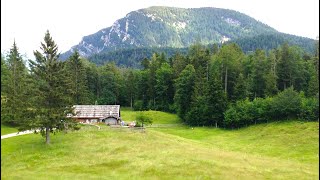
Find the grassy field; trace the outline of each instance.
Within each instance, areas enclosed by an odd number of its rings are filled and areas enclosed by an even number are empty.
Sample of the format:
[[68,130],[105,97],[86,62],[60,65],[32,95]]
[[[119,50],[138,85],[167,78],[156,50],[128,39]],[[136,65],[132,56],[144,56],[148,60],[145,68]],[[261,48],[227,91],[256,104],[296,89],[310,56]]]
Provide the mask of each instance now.
[[1,135],[10,134],[11,133],[18,132],[18,130],[16,128],[10,127],[6,125],[1,124]]
[[[147,128],[145,132],[134,130],[118,128],[113,129],[103,125],[100,130],[93,126],[85,126],[79,131],[67,133],[59,133],[52,136],[52,144],[48,146],[44,144],[44,139],[39,135],[34,134],[15,137],[1,140],[1,179],[8,179],[319,179],[319,122],[311,122],[287,121],[289,122],[263,124],[233,131],[220,129],[199,127],[193,128],[182,126],[166,128]],[[134,113],[128,110],[121,113],[123,117],[132,117]],[[155,116],[157,120],[169,114],[156,112],[159,117]],[[178,121],[176,116],[172,121],[168,120],[160,121],[172,124]]]
[[[153,124],[172,124],[181,123],[181,121],[177,115],[168,113],[165,112],[155,111],[149,110],[151,111],[142,111],[142,113],[146,115],[152,119],[153,120]],[[121,118],[126,122],[130,122],[135,120],[137,112],[140,112],[138,111],[133,111],[129,108],[121,108]]]

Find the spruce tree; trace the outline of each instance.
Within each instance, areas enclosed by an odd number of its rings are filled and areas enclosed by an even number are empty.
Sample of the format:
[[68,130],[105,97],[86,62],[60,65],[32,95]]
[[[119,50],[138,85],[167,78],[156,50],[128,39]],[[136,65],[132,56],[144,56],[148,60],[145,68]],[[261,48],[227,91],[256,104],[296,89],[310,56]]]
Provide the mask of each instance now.
[[252,79],[253,81],[252,88],[255,99],[257,97],[264,97],[265,87],[266,89],[266,84],[264,76],[267,72],[267,67],[265,50],[257,49],[254,54],[253,59],[253,68]]
[[62,130],[62,129],[75,127],[75,121],[67,117],[67,114],[72,113],[72,105],[67,95],[70,93],[65,77],[64,67],[64,63],[58,60],[59,55],[57,46],[50,35],[49,31],[47,31],[44,38],[44,43],[41,43],[41,52],[37,50],[33,52],[35,56],[35,61],[29,59],[32,74],[37,83],[35,90],[37,93],[35,100],[36,105],[33,107],[35,116],[35,117],[28,122],[27,126],[34,128],[39,128],[41,133],[46,139],[46,144],[50,144],[50,133],[56,130]]
[[5,96],[7,91],[6,90],[6,89],[8,85],[9,72],[7,62],[6,64],[5,59],[1,53],[1,96]]
[[191,106],[191,98],[194,90],[195,76],[195,71],[194,66],[190,64],[186,66],[186,67],[180,74],[178,78],[175,83],[175,90],[176,88],[174,99],[177,111],[179,117],[185,120],[185,116],[188,111],[190,110]]
[[173,88],[173,84],[172,79],[173,73],[172,69],[169,65],[168,63],[163,63],[161,67],[156,71],[156,82],[155,86],[156,94],[157,108],[158,110],[169,111],[169,105],[172,104],[173,97],[174,95]]
[[75,51],[71,57],[66,61],[66,71],[69,82],[69,86],[71,90],[71,99],[73,104],[81,105],[90,103],[89,102],[89,98],[88,85],[85,67],[82,61],[78,52],[79,51]]
[[281,47],[281,55],[278,61],[278,66],[277,64],[276,69],[278,80],[278,88],[281,90],[283,90],[289,87],[290,87],[290,77],[292,70],[292,63],[290,57],[290,52],[288,43],[284,43]]
[[27,81],[28,71],[18,50],[16,43],[14,42],[9,54],[7,58],[7,68],[5,65],[3,68],[5,75],[3,84],[4,93],[3,91],[5,102],[3,109],[2,119],[7,123],[14,125],[18,125],[21,121],[23,117],[23,113],[27,106],[28,101],[27,90]]
[[208,103],[207,105],[208,107],[209,120],[207,124],[208,125],[213,125],[213,124],[217,127],[222,125],[224,117],[224,113],[227,107],[227,100],[225,92],[224,92],[222,87],[222,83],[219,77],[218,73],[212,72],[209,79],[208,84],[208,95],[207,93]]

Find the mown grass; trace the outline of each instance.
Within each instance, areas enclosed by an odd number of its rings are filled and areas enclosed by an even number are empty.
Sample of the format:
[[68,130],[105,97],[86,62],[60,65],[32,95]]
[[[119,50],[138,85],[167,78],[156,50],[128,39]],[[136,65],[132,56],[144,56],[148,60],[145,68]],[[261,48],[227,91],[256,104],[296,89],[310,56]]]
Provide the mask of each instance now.
[[[147,128],[145,132],[138,131],[127,128],[111,128],[104,126],[99,130],[93,126],[83,126],[81,130],[65,134],[60,132],[52,137],[52,145],[45,145],[42,136],[33,134],[15,137],[1,140],[1,178],[6,179],[319,179],[319,171],[318,159],[319,147],[318,122],[303,123],[295,121],[260,125],[233,131],[211,128],[197,128],[182,127],[160,128]],[[303,155],[308,158],[302,159]]]
[[4,135],[16,132],[18,132],[18,128],[17,130],[16,128],[1,124],[1,135]]

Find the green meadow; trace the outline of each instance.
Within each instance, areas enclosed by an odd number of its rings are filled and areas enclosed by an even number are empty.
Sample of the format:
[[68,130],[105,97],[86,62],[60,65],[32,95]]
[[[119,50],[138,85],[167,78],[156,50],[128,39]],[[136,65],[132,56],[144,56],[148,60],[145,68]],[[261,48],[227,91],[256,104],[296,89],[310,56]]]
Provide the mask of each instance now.
[[[100,130],[93,126],[82,126],[81,130],[67,133],[62,132],[52,136],[51,145],[46,145],[44,139],[38,134],[25,135],[1,140],[1,179],[8,179],[319,179],[319,122],[288,121],[284,122],[275,122],[267,124],[261,124],[237,130],[228,130],[205,127],[190,127],[182,125],[177,115],[155,111],[144,112],[154,120],[153,124],[177,124],[177,126],[167,127],[147,127],[144,131],[125,128],[112,128],[102,125]],[[120,114],[125,121],[133,121],[136,113],[128,109],[123,109]]]
[[18,132],[18,130],[16,128],[1,124],[1,135],[4,135],[12,133]]

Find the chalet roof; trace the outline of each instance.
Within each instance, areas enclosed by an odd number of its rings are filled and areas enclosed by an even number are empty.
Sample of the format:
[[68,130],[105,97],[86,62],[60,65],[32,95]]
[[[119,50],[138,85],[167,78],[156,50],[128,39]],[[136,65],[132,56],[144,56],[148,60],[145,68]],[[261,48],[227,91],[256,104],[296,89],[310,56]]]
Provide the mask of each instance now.
[[113,117],[118,118],[120,117],[120,105],[74,105],[74,112],[77,114],[72,118],[97,118],[101,119],[109,117]]

